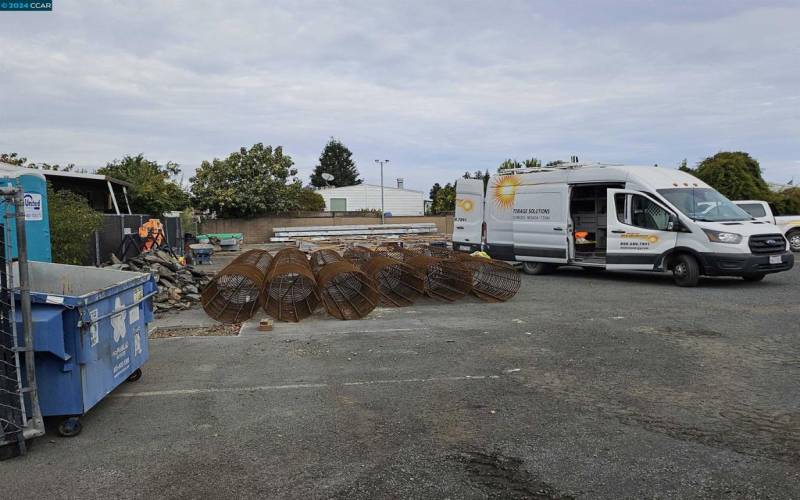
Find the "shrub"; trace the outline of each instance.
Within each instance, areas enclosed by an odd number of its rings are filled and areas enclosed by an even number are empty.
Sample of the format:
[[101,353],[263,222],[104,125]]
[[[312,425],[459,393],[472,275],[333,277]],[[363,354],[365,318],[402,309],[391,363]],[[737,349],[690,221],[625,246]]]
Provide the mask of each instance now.
[[79,265],[85,264],[88,258],[89,243],[93,233],[102,226],[103,218],[102,214],[93,210],[84,197],[69,191],[64,190],[56,192],[48,185],[48,203],[52,253],[53,261],[57,263]]

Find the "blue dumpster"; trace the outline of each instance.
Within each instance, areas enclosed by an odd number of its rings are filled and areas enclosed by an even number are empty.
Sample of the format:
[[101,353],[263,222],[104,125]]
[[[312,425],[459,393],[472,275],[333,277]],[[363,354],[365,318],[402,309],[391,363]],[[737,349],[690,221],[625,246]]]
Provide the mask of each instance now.
[[[67,416],[59,426],[59,432],[68,437],[81,431],[77,417],[84,414],[124,381],[137,379],[141,374],[141,367],[148,358],[148,325],[153,318],[151,297],[157,292],[157,283],[152,275],[126,271],[30,261],[29,265],[36,372],[41,410],[44,416]],[[17,331],[22,332],[20,308],[16,306]]]

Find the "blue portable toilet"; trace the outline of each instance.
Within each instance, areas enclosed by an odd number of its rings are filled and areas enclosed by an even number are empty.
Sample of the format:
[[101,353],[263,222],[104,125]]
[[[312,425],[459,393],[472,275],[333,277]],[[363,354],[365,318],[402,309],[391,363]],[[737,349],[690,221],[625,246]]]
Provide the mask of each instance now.
[[[24,195],[28,259],[33,261],[52,262],[51,243],[47,197],[47,182],[45,176],[36,170],[0,162],[0,186],[21,186],[24,191]],[[11,241],[11,258],[17,258],[16,227],[14,220],[15,208],[13,204],[6,202],[0,204],[0,216],[2,221],[8,221]]]

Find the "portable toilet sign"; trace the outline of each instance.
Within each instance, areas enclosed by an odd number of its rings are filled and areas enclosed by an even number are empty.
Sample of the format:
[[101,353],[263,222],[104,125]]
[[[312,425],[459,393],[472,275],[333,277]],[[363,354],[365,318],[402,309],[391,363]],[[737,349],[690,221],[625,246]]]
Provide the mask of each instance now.
[[[29,261],[52,262],[50,230],[47,199],[47,183],[44,175],[34,169],[20,167],[0,162],[0,185],[20,186],[24,191],[24,211],[25,215],[28,255]],[[10,257],[15,259],[17,255],[16,232],[15,223],[8,223],[15,214],[15,207],[8,203],[0,203],[0,224],[5,224],[10,238],[11,248]]]
[[31,192],[24,192],[24,201],[25,217],[26,221],[42,221],[43,219],[42,194]]

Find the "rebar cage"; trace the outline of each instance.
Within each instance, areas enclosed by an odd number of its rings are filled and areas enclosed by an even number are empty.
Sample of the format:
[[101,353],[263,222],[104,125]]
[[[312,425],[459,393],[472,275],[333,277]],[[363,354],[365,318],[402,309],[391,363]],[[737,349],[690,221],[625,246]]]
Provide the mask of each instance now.
[[409,306],[425,292],[425,278],[409,265],[396,259],[389,257],[378,255],[372,257],[363,267],[364,272],[374,280],[378,290],[381,304],[385,306],[400,307]]
[[379,294],[374,282],[367,274],[360,270],[352,263],[340,258],[339,261],[326,263],[317,273],[317,280],[323,302],[329,314],[335,318],[343,320],[360,319],[369,314],[379,304]]
[[404,250],[403,246],[398,243],[394,242],[388,242],[380,245],[375,248],[374,252],[375,254],[393,258],[400,261],[404,261]]
[[344,252],[343,257],[344,259],[349,261],[358,267],[363,269],[369,260],[370,260],[377,254],[367,247],[359,246],[354,246],[349,248]]
[[269,253],[263,250],[250,250],[239,256],[217,273],[213,280],[203,289],[201,296],[201,303],[205,311],[211,318],[224,323],[239,323],[250,319],[263,304],[264,299],[260,292],[264,286],[266,274],[272,259]]
[[518,292],[521,282],[519,272],[512,266],[502,261],[481,257],[475,257],[463,254],[456,257],[472,274],[472,294],[486,302],[502,302],[510,299]]
[[272,262],[265,278],[265,283],[262,293],[264,303],[263,308],[269,315],[278,320],[283,321],[297,322],[313,314],[319,305],[321,300],[315,277],[305,254],[297,249],[290,247],[280,251],[273,257]]
[[310,254],[310,263],[312,270],[316,275],[322,267],[330,263],[341,261],[342,257],[334,249],[324,248],[315,251]]
[[461,263],[457,260],[441,259],[424,255],[417,255],[409,258],[406,262],[419,273],[425,276],[425,292],[429,297],[448,302],[452,302],[465,296],[472,290],[472,276],[470,271]]

